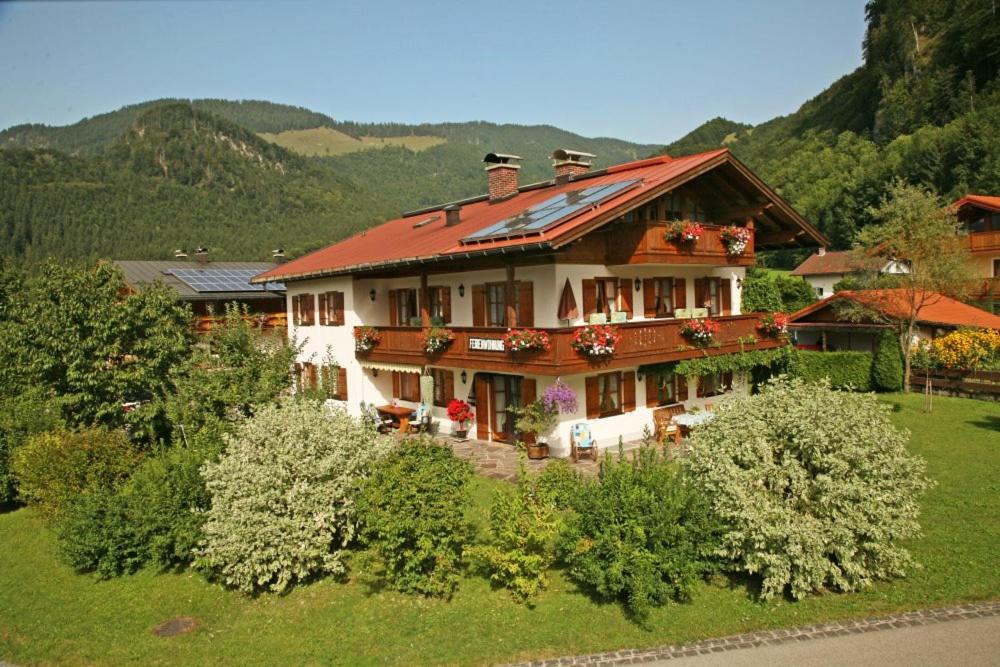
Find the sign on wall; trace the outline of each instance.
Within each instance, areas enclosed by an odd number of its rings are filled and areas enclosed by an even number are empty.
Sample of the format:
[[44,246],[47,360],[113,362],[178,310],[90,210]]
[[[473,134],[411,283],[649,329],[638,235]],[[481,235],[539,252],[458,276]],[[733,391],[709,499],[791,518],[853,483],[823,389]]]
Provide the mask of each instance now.
[[480,351],[501,352],[505,351],[504,343],[502,339],[494,339],[476,338],[470,337],[468,340],[468,346],[470,351]]

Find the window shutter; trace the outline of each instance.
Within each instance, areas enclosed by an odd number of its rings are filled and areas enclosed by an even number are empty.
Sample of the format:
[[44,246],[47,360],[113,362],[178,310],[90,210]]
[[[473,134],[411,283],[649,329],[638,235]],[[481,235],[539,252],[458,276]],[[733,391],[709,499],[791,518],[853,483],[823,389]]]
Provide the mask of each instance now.
[[305,303],[303,326],[313,326],[315,323],[315,296],[310,293],[302,295]]
[[344,401],[348,401],[348,395],[347,372],[345,367],[338,367],[337,374],[337,398]]
[[490,395],[490,386],[483,374],[477,373],[473,379],[476,396],[476,411],[475,409],[477,439],[484,440],[489,439],[489,425],[490,419],[489,408],[492,398]]
[[658,376],[647,374],[645,376],[646,407],[654,407],[658,405]]
[[391,288],[388,292],[388,301],[390,313],[389,321],[391,326],[399,326],[398,318],[397,297],[397,291]]
[[704,384],[703,379],[700,375],[698,378],[697,376],[696,393],[696,397],[704,397]]
[[392,379],[392,396],[397,399],[400,398],[401,390],[401,379],[399,371],[391,371]]
[[296,326],[300,325],[300,300],[298,295],[296,295],[291,297],[292,322]]
[[633,290],[632,280],[623,278],[619,282],[619,297],[620,301],[619,308],[626,313],[627,318],[631,318],[633,315],[633,309],[632,305],[633,301],[632,288]]
[[721,311],[722,315],[732,315],[732,305],[731,280],[727,279],[721,279],[719,292],[721,304]]
[[629,412],[634,411],[636,407],[636,374],[633,370],[622,373],[622,387],[623,395],[622,402],[623,412]]
[[656,315],[656,291],[655,279],[643,279],[643,310],[645,318],[654,318]]
[[315,365],[311,362],[303,363],[305,386],[309,389],[316,389],[318,384],[317,379],[317,374]]
[[[301,362],[295,362],[294,367],[294,380],[295,388],[296,392],[301,392],[303,389],[302,378],[303,368]],[[295,300],[299,297],[294,297]]]
[[440,294],[442,317],[445,324],[450,324],[452,319],[451,312],[451,286],[444,286],[439,288],[441,291],[441,296]]
[[685,402],[688,398],[688,378],[681,375],[676,375],[677,391],[676,393],[678,402]]
[[733,371],[726,371],[723,375],[722,379],[723,381],[724,388],[732,388],[733,378]]
[[696,278],[694,281],[694,298],[695,302],[692,308],[700,308],[704,307],[705,301],[707,296],[706,284],[706,278]]
[[486,326],[486,285],[473,285],[472,290],[473,320],[473,326],[480,327]]
[[675,278],[673,282],[674,284],[674,301],[673,305],[674,309],[682,309],[686,308],[686,279],[682,278]]
[[329,324],[329,300],[330,292],[325,292],[318,295],[319,305],[319,325],[324,326]]
[[599,418],[600,412],[600,401],[598,379],[597,375],[585,378],[585,394],[586,414],[588,419],[594,419]]
[[597,308],[596,297],[596,281],[593,279],[585,279],[582,281],[583,299],[583,314],[584,318],[596,312]]
[[[521,385],[521,396],[522,406],[525,406],[535,401],[537,396],[537,381],[532,378],[523,378]],[[526,444],[535,444],[537,434],[523,434],[522,437]]]
[[446,371],[444,374],[444,388],[443,388],[445,403],[445,408],[450,400],[455,397],[454,380],[454,371]]
[[519,327],[530,327],[534,326],[533,282],[519,282],[517,287],[518,291],[518,310],[517,323]]

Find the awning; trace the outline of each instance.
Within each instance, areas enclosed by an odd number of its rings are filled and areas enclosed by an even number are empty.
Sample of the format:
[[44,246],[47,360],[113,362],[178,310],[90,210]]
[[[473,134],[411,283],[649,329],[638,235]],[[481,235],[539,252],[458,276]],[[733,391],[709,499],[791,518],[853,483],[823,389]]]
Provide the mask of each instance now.
[[360,365],[365,368],[383,371],[391,371],[405,373],[413,373],[420,374],[422,371],[422,366],[417,365],[375,361],[361,361]]

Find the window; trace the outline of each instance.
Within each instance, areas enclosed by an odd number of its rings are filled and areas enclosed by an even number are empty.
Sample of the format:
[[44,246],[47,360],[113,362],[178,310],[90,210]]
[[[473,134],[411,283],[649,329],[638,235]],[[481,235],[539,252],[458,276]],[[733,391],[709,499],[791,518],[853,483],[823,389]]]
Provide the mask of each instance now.
[[506,326],[506,285],[503,283],[491,283],[486,285],[487,305],[487,326],[496,327],[501,327]]
[[620,310],[619,305],[619,280],[616,278],[602,278],[595,280],[596,296],[596,312],[600,313],[602,312],[610,317],[611,311]]
[[344,401],[348,400],[348,393],[346,368],[335,365],[325,365],[321,367],[322,385],[327,397],[331,399]]
[[322,326],[342,326],[344,323],[344,293],[337,291],[331,291],[319,294],[319,324]]
[[598,379],[599,413],[601,417],[616,415],[622,413],[621,404],[621,375],[617,372],[598,375]]
[[660,406],[677,403],[677,377],[675,373],[671,372],[664,372],[653,377],[649,377],[647,381],[655,383],[656,393],[656,403]]
[[655,307],[656,317],[672,317],[674,311],[673,298],[674,290],[674,282],[673,278],[657,278],[654,283],[655,297]]
[[443,407],[447,407],[454,394],[454,372],[450,370],[440,369],[429,369],[434,383],[433,402],[435,406]]
[[397,372],[393,371],[394,397],[402,400],[414,402],[419,402],[420,398],[420,385],[419,381],[420,377],[419,373],[403,372]]
[[703,222],[707,222],[707,216],[705,210],[700,206],[696,200],[676,193],[671,193],[664,197],[665,211],[665,219],[669,221],[679,221],[681,220]]
[[822,298],[824,295],[824,288],[822,287],[817,287],[816,286],[815,291],[818,297]]
[[732,386],[732,372],[724,372],[700,377],[698,381],[698,395],[702,397],[708,397],[720,395]]
[[435,321],[445,324],[450,323],[450,287],[444,287],[439,286],[428,288],[428,309],[430,318]]
[[709,310],[709,314],[713,316],[719,315],[721,311],[719,294],[720,290],[720,279],[715,278],[707,280],[707,301],[706,306]]
[[315,302],[314,295],[309,293],[292,296],[293,322],[296,326],[312,326],[314,323],[314,304]]
[[[492,327],[507,327],[511,325],[508,321],[507,283],[474,284],[472,294],[473,326]],[[528,281],[514,281],[514,300],[513,307],[518,326],[527,327],[533,326],[533,283]],[[446,315],[449,309],[446,305],[445,309]],[[447,296],[445,301],[447,305]]]
[[1000,258],[993,260],[993,277],[1000,278]]
[[395,298],[395,321],[397,326],[409,326],[412,319],[419,316],[417,308],[417,289],[400,289],[394,290]]
[[695,308],[707,308],[709,316],[717,316],[731,313],[731,295],[730,282],[717,277],[707,277],[695,280]]

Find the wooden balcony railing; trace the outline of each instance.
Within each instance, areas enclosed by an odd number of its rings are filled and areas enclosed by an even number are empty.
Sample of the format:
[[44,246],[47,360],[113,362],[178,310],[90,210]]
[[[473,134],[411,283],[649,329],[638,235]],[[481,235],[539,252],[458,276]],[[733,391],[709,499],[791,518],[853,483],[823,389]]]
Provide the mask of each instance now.
[[672,223],[665,221],[651,221],[643,225],[627,225],[615,230],[608,263],[617,264],[640,263],[685,263],[742,266],[749,266],[755,263],[754,239],[753,234],[744,252],[738,255],[729,255],[721,237],[724,226],[702,223],[703,233],[700,239],[692,243],[681,243],[675,240],[667,240],[667,233]]
[[972,252],[1000,250],[1000,230],[993,231],[973,232],[967,235],[969,248]]
[[[283,332],[287,330],[287,316],[285,312],[279,313],[251,313],[242,318],[246,321],[255,326],[261,326],[263,330],[267,331],[274,330],[280,330]],[[223,316],[195,315],[193,327],[196,333],[206,333],[212,330],[216,324],[225,320]]]
[[[551,345],[549,350],[513,354],[504,350],[502,341],[507,329],[482,327],[452,327],[454,341],[444,350],[433,355],[424,352],[419,327],[377,327],[382,339],[370,352],[356,354],[361,360],[467,368],[521,374],[557,375],[619,368],[750,350],[779,347],[785,344],[784,340],[762,336],[757,329],[761,314],[715,318],[722,327],[716,339],[721,345],[695,349],[679,332],[684,320],[674,319],[645,320],[614,325],[621,334],[615,352],[609,359],[594,360],[577,352],[570,344],[577,327],[543,329],[549,334]],[[746,342],[751,335],[757,338],[757,342]]]

